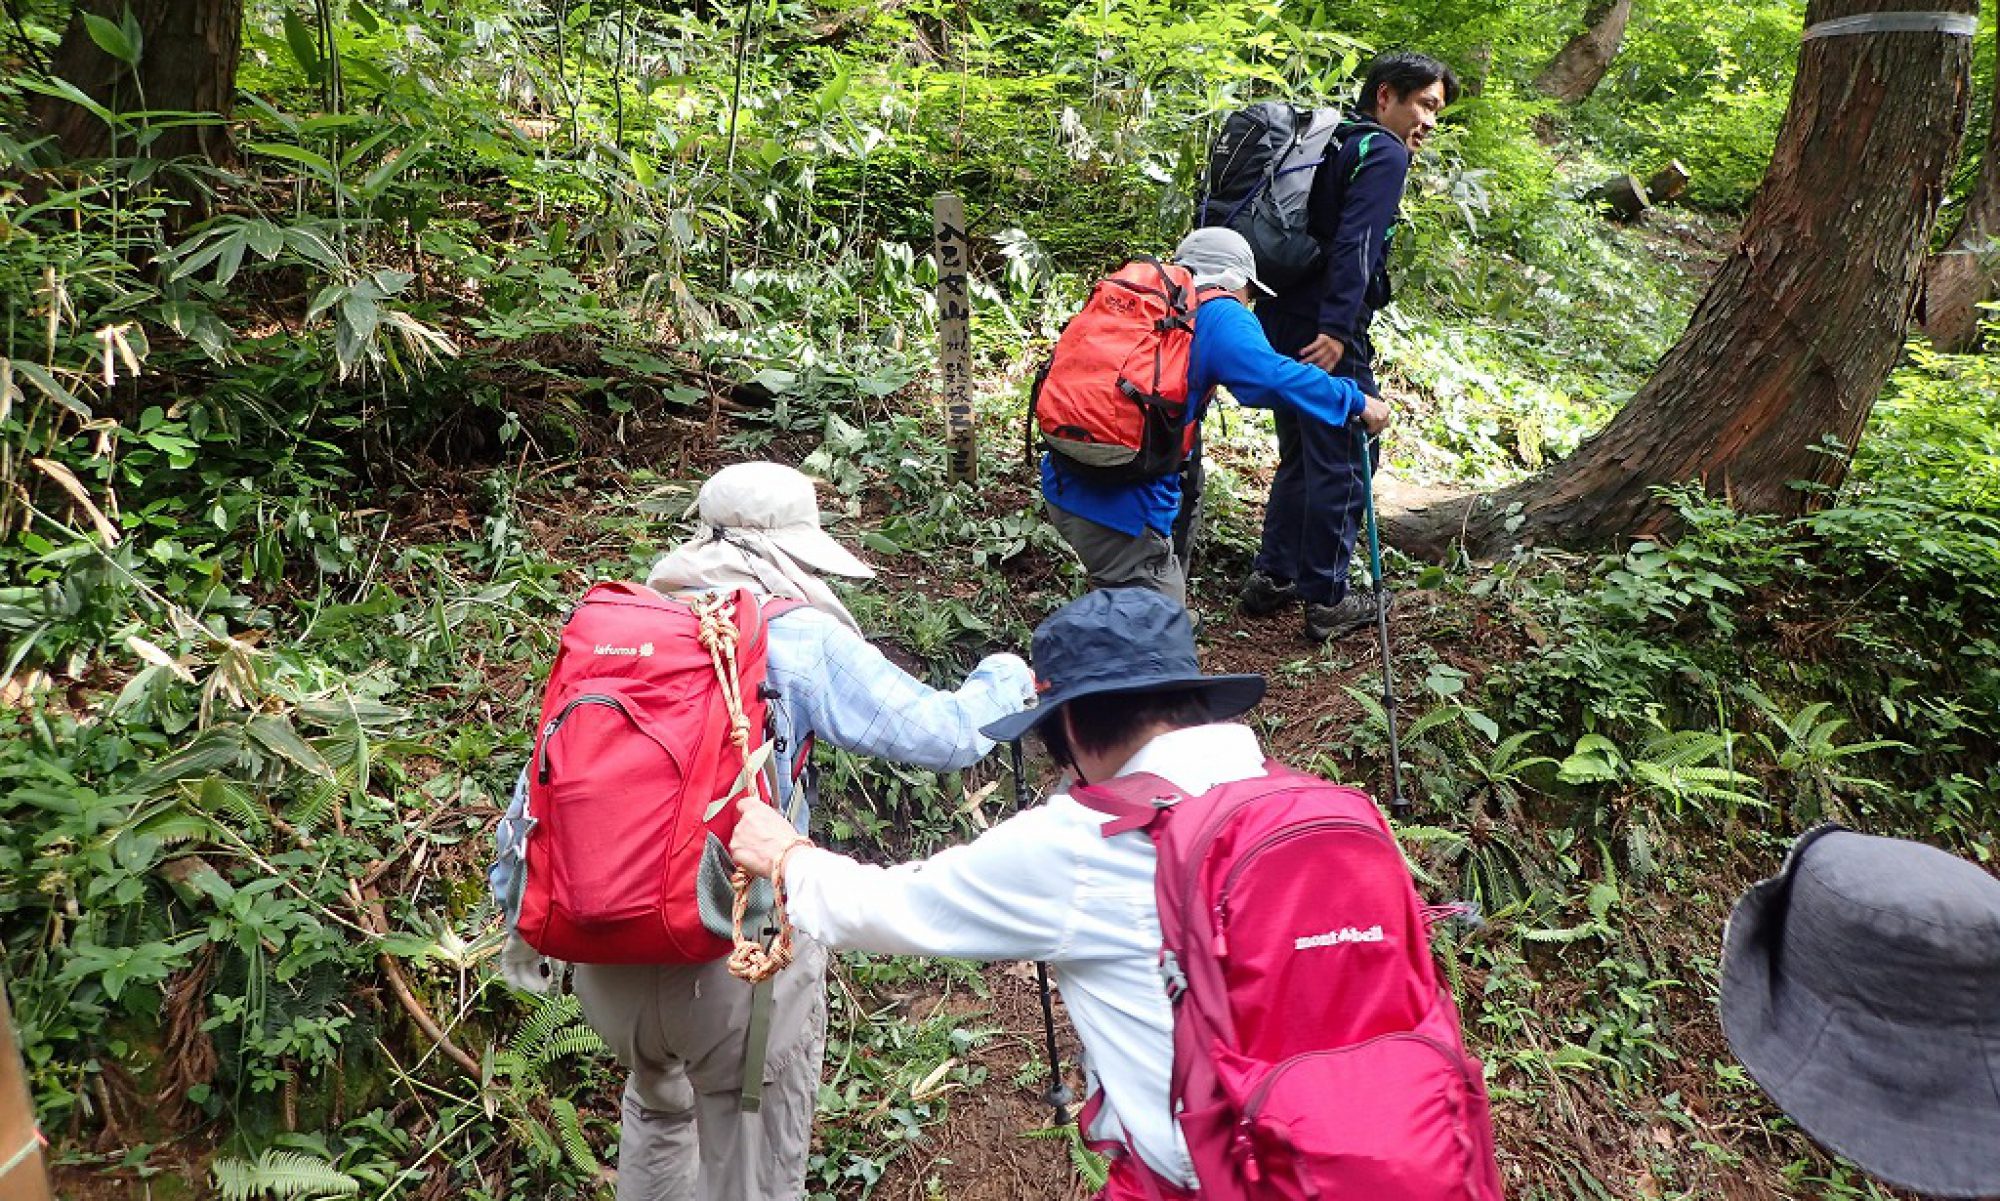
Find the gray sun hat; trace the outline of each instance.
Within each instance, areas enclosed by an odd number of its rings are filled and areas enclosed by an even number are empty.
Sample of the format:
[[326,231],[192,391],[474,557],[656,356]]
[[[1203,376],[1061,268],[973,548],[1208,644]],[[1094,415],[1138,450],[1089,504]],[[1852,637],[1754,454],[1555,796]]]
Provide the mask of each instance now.
[[1725,930],[1720,992],[1722,1026],[1733,1051],[1773,1100],[1814,1139],[1886,1182],[1937,1197],[2000,1196],[2000,881],[1965,860],[1919,843],[1863,835],[1825,824],[1799,838],[1779,875],[1755,885],[1736,904]]
[[1217,287],[1233,290],[1249,286],[1268,296],[1276,293],[1257,277],[1254,252],[1245,238],[1235,230],[1224,227],[1207,227],[1193,230],[1180,242],[1171,259],[1192,271],[1196,288]]
[[1016,740],[1073,699],[1110,693],[1140,693],[1186,688],[1204,694],[1211,720],[1220,721],[1240,715],[1263,698],[1266,682],[1260,674],[1204,676],[1199,667],[1191,625],[1185,608],[1171,599],[1145,588],[1114,588],[1089,592],[1050,615],[1035,631],[1032,652],[1038,692],[1035,705],[983,727],[982,734],[996,741]]

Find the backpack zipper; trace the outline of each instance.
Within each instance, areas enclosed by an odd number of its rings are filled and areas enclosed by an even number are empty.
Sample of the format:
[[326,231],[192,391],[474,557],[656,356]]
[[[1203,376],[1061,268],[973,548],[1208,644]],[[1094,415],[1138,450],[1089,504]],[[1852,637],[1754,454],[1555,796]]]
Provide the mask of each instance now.
[[602,705],[613,708],[632,721],[632,714],[617,698],[603,694],[586,694],[573,699],[557,714],[546,723],[542,731],[538,771],[539,782],[545,785],[549,783],[550,774],[549,745],[551,739],[573,710],[583,705],[592,704]]
[[1357,820],[1341,818],[1325,818],[1297,824],[1263,838],[1240,856],[1225,878],[1213,908],[1214,919],[1213,950],[1217,958],[1225,958],[1227,953],[1226,935],[1227,907],[1230,892],[1251,861],[1267,850],[1290,840],[1333,829],[1353,829],[1385,841],[1391,841],[1377,829]]

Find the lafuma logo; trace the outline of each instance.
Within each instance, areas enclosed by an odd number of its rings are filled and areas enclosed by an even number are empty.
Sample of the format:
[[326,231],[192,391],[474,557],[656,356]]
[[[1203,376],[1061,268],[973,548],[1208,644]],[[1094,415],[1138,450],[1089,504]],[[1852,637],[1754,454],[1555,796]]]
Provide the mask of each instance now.
[[600,644],[595,647],[593,653],[598,656],[643,657],[651,657],[654,653],[654,643],[647,642],[635,647],[623,647],[607,644]]
[[1300,937],[1295,940],[1295,950],[1303,950],[1355,943],[1380,943],[1386,941],[1386,936],[1380,923],[1364,929],[1345,927],[1320,934]]

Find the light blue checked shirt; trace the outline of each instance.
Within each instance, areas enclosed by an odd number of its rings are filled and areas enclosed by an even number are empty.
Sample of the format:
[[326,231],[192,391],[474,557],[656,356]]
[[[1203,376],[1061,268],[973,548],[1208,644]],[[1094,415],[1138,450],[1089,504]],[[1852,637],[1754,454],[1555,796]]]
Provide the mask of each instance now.
[[[979,733],[981,727],[1023,709],[1035,695],[1033,672],[1019,656],[1003,653],[985,657],[956,691],[934,689],[899,668],[879,650],[832,615],[803,606],[775,616],[768,625],[767,682],[777,695],[767,702],[774,726],[772,740],[780,803],[803,833],[817,799],[814,772],[798,758],[814,737],[853,752],[937,771],[958,770],[980,760],[995,744]],[[495,834],[499,853],[489,872],[489,883],[511,930],[517,918],[522,884],[521,853],[526,834],[527,775],[525,768],[516,783],[513,799]],[[794,796],[803,787],[802,803]]]
[[[937,771],[959,770],[983,758],[995,744],[979,733],[981,727],[1023,709],[1035,695],[1033,672],[1018,655],[998,654],[984,658],[956,691],[935,690],[896,666],[882,652],[828,613],[801,607],[774,618],[770,624],[766,679],[779,695],[768,703],[774,719],[774,748],[782,805],[803,831],[817,795],[811,771],[799,774],[797,756],[809,735],[849,751]],[[804,805],[794,802],[795,776],[805,783]]]

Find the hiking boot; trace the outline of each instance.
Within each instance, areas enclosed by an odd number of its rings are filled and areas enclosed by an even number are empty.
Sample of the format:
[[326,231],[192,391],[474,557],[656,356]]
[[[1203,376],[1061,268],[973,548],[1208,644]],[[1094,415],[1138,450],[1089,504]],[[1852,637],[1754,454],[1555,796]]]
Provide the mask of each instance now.
[[1261,572],[1253,571],[1242,586],[1239,596],[1239,609],[1247,616],[1255,618],[1274,614],[1296,602],[1298,598],[1295,584],[1289,581],[1281,581]]
[[[1305,634],[1310,641],[1322,643],[1373,623],[1376,617],[1376,596],[1373,591],[1350,590],[1342,599],[1331,604],[1306,604],[1305,609]],[[1385,595],[1385,599],[1392,603],[1392,598]]]

